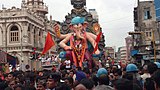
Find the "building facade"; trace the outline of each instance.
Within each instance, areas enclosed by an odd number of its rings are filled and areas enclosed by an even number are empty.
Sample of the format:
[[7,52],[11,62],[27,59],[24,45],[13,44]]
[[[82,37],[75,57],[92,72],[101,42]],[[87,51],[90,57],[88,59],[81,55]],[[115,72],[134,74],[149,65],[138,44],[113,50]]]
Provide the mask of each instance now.
[[157,31],[156,19],[156,15],[155,10],[154,1],[150,0],[152,1],[140,1],[138,0],[138,6],[134,8],[134,28],[135,26],[134,32],[129,32],[130,35],[132,35],[133,42],[132,44],[133,48],[131,49],[136,50],[134,49],[139,50],[139,53],[147,54],[151,54],[152,49],[153,50],[158,51],[160,48],[159,49],[160,41],[160,34],[158,30]]
[[106,58],[109,57],[113,59],[115,59],[115,49],[112,47],[105,47],[104,50],[105,50],[105,54]]
[[[44,45],[47,32],[47,31],[51,30],[51,26],[48,19],[47,19],[46,15],[48,12],[48,7],[44,5],[44,4],[43,0],[26,0],[28,1],[22,0],[21,8],[11,7],[13,8],[9,9],[4,8],[1,10],[0,11],[0,48],[8,53],[13,54],[18,57],[20,64],[23,60],[24,62],[22,63],[29,64],[30,66],[34,66],[36,65],[32,65],[33,64],[29,57],[30,57],[32,52],[33,52],[33,48],[37,50],[36,51],[37,53],[41,53]],[[39,64],[35,63],[38,64],[35,66],[38,66]],[[35,68],[37,67],[32,67]]]
[[127,50],[126,46],[122,46],[124,47],[120,47],[119,46],[118,51],[120,55],[120,60],[122,61],[126,61],[127,59]]
[[160,1],[158,0],[154,0],[155,9],[156,13],[156,18],[159,22],[160,20]]
[[94,19],[98,21],[98,15],[96,9],[89,9],[89,14],[90,12],[93,18]]
[[130,61],[131,59],[131,51],[133,47],[132,48],[132,44],[133,40],[132,37],[129,36],[125,38],[126,46],[126,57],[127,55],[126,60]]

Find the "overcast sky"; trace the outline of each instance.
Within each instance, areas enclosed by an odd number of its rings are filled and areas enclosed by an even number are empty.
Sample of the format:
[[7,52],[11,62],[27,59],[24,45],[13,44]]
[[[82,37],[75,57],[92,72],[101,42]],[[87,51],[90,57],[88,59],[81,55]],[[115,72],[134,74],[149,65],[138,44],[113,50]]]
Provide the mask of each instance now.
[[[87,11],[89,9],[96,9],[97,12],[99,16],[99,21],[102,28],[103,32],[105,36],[106,46],[116,46],[116,48],[125,45],[125,37],[127,37],[129,31],[134,31],[133,16],[133,10],[136,5],[137,1],[138,0],[86,0]],[[65,14],[66,16],[69,12],[70,14],[73,7],[70,2],[70,0],[44,0],[44,4],[45,2],[49,9],[49,13],[48,16],[52,15],[52,17],[54,20],[63,21],[65,18]],[[0,0],[1,7],[2,9],[2,4],[4,4],[4,7],[9,8],[12,6],[20,7],[21,3],[22,0]]]

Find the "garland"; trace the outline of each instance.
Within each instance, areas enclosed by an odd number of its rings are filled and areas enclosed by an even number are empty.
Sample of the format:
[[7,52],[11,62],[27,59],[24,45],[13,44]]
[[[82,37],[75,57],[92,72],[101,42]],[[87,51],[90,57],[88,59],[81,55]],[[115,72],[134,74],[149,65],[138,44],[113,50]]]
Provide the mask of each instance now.
[[84,41],[81,41],[82,45],[82,49],[81,49],[77,47],[76,48],[74,44],[73,49],[77,57],[77,58],[79,62],[82,58],[82,54],[83,56],[82,50],[83,52],[85,48],[85,44]]

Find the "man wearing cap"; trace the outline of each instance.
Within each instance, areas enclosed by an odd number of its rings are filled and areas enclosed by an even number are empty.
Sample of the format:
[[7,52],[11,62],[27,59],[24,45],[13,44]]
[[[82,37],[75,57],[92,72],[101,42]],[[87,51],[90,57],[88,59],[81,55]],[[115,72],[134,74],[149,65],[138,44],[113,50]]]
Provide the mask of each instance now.
[[96,86],[93,90],[115,90],[113,88],[109,86],[109,79],[107,70],[104,68],[100,68],[97,73],[96,75],[98,79],[99,83],[100,84]]
[[50,74],[48,77],[47,82],[47,89],[45,90],[56,90],[56,86],[57,88],[59,81],[60,83],[61,76],[57,73],[52,73],[54,74]]
[[143,80],[138,72],[139,71],[137,66],[135,65],[137,64],[128,64],[126,68],[126,74],[122,77],[132,81],[136,83],[142,88],[143,86]]

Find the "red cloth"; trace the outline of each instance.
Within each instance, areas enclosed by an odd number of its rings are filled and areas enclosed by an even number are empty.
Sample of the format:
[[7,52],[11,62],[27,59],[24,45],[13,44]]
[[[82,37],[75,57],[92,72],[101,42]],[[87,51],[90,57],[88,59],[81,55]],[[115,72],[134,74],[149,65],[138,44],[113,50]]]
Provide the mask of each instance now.
[[96,45],[93,52],[94,54],[95,52],[98,48],[98,44],[101,38],[102,32],[100,32],[97,36],[97,37],[95,41],[96,41]]
[[47,34],[45,45],[43,49],[42,54],[45,54],[51,47],[55,45],[54,41],[53,41],[51,36],[49,32]]

